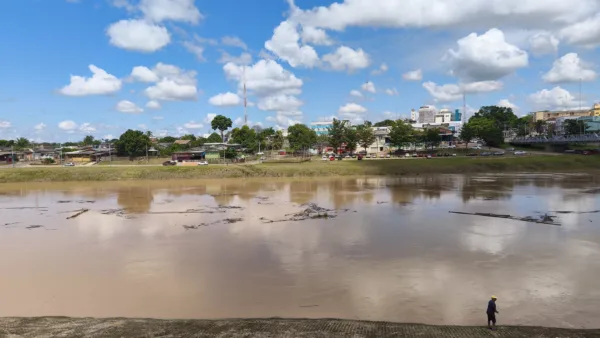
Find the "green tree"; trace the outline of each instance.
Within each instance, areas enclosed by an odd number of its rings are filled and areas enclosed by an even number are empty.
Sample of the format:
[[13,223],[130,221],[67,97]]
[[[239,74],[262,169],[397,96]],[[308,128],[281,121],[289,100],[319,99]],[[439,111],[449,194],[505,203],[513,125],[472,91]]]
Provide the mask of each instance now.
[[508,107],[490,106],[484,106],[471,118],[484,118],[493,121],[496,126],[501,129],[508,128],[512,128],[517,125],[518,117],[514,113],[512,109]]
[[185,135],[181,137],[180,136],[180,140],[184,140],[195,141],[196,139],[195,135],[191,134],[186,134],[188,135]]
[[31,143],[28,139],[23,137],[18,137],[20,138],[17,138],[14,144],[15,149],[21,150],[30,147]]
[[476,137],[476,130],[474,129],[472,124],[468,123],[467,123],[462,126],[459,136],[459,139],[465,142],[465,148],[469,147],[468,146],[468,143]]
[[222,139],[223,140],[221,136],[215,132],[216,133],[213,133],[207,138],[206,143],[222,143]]
[[284,144],[285,139],[281,130],[277,130],[273,137],[272,144],[272,149],[282,149]]
[[222,115],[218,115],[211,121],[211,126],[213,130],[219,130],[221,133],[221,142],[225,142],[224,139],[223,135],[224,131],[231,127],[232,125],[232,120],[229,118]]
[[190,143],[190,147],[199,147],[207,143],[207,139],[203,137],[198,137]]
[[327,135],[321,134],[323,135],[317,135],[316,143],[321,151],[322,152],[329,143],[329,136]]
[[388,127],[394,125],[395,121],[394,121],[390,119],[386,119],[386,120],[381,121],[374,124],[373,126],[376,127]]
[[118,153],[122,155],[126,155],[132,158],[137,155],[145,155],[147,147],[150,147],[150,142],[149,137],[141,131],[128,129],[125,133],[123,133],[120,137],[117,143],[117,149]]
[[492,147],[501,145],[504,141],[504,137],[502,131],[495,121],[487,118],[477,117],[472,117],[469,121],[475,131],[476,136],[484,141],[488,147]]
[[14,140],[0,140],[0,148],[8,148],[12,146],[14,146]]
[[293,150],[298,150],[307,149],[313,146],[316,142],[317,136],[315,131],[302,124],[296,124],[288,128],[288,138],[290,145]]
[[342,144],[346,142],[346,134],[348,128],[345,121],[342,121],[337,119],[333,119],[332,126],[328,128],[328,134],[329,140],[328,139],[329,146],[333,147],[333,152],[337,154]]
[[533,124],[533,117],[532,115],[528,115],[522,117],[518,119],[515,126],[516,130],[517,136],[524,136],[528,135],[531,128]]
[[369,125],[363,124],[364,125],[360,125],[355,129],[357,130],[358,142],[363,149],[364,147],[364,149],[366,153],[368,147],[375,142],[376,138],[375,134],[373,130]]
[[170,136],[166,136],[162,138],[158,141],[161,143],[172,143],[176,141],[177,139],[174,137]]
[[546,121],[542,120],[539,120],[535,122],[534,127],[536,131],[537,134],[543,134],[546,129],[547,124]]
[[440,134],[440,130],[437,128],[430,128],[425,131],[424,136],[424,140],[427,146],[431,147],[433,150],[433,148],[438,146],[441,142],[442,138]]
[[232,141],[236,144],[241,144],[242,148],[249,152],[255,152],[258,146],[257,136],[255,130],[250,128],[246,124],[240,128],[236,128],[232,130],[231,137]]
[[93,145],[95,140],[94,136],[90,135],[86,135],[88,136],[85,136],[82,142],[83,145],[88,146]]
[[417,141],[411,125],[401,120],[395,122],[392,126],[390,133],[390,138],[391,144],[399,148],[409,145]]
[[563,129],[566,135],[576,135],[585,133],[589,127],[590,126],[586,125],[584,121],[582,121],[574,119],[568,119],[563,122]]
[[344,138],[346,145],[346,150],[350,152],[351,154],[355,152],[357,147],[358,142],[359,144],[359,139],[358,132],[356,128],[347,128],[345,134],[345,138]]

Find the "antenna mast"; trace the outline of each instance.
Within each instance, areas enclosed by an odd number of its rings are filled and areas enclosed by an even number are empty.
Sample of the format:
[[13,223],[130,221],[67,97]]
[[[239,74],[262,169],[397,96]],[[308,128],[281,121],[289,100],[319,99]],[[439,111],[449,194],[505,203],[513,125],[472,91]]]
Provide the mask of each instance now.
[[462,122],[465,123],[466,119],[466,94],[463,90],[463,107]]
[[247,110],[247,104],[246,87],[245,68],[245,66],[244,65],[243,72],[243,86],[244,104],[244,122],[246,126],[248,125]]

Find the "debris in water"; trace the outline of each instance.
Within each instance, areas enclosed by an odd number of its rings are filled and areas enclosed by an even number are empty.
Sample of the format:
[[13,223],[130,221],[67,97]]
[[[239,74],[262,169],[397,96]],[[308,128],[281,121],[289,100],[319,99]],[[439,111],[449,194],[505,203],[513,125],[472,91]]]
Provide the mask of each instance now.
[[241,218],[228,218],[222,221],[227,224],[231,224],[243,221],[243,219]]
[[390,202],[385,201],[377,201],[378,206],[380,204],[386,204]]
[[30,230],[33,229],[41,228],[44,226],[40,225],[31,225],[27,227],[25,228]]
[[284,222],[289,221],[301,221],[311,219],[326,219],[333,218],[337,217],[337,212],[346,212],[350,209],[342,209],[338,210],[330,209],[323,208],[314,203],[302,204],[301,207],[307,207],[300,212],[291,214],[284,215],[289,218],[278,220],[271,220],[263,217],[259,218],[265,223]]
[[195,225],[182,225],[183,228],[187,230],[196,229],[198,229],[199,226]]
[[220,205],[216,208],[219,209],[242,209],[242,207],[240,206],[230,206]]
[[506,215],[489,213],[469,213],[465,212],[449,211],[449,213],[464,215],[468,215],[477,216],[497,218],[507,219],[528,222],[553,225],[560,226],[560,223],[555,223],[553,219],[556,216],[550,216],[547,214],[543,215],[538,218],[530,217],[532,216],[522,217],[518,217],[510,215]]
[[5,223],[4,226],[8,226],[18,224],[21,222],[13,222],[11,223]]
[[72,219],[77,217],[89,211],[91,209],[81,209],[80,211],[75,214],[71,216],[67,217],[67,219]]
[[595,189],[591,189],[583,191],[583,193],[593,194],[597,194],[600,193],[600,188],[593,188]]
[[582,212],[570,211],[551,211],[552,213],[563,214],[591,214],[600,213],[600,210],[596,210],[592,211],[586,211]]

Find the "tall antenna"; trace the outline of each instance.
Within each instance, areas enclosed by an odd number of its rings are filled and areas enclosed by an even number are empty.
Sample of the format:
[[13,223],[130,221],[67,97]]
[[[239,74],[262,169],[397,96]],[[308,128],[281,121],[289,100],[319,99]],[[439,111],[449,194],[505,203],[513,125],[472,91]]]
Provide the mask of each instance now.
[[246,87],[245,68],[245,66],[244,65],[243,72],[243,86],[244,104],[244,122],[246,126],[248,125],[247,108],[247,104]]
[[463,90],[463,107],[462,122],[465,123],[466,117],[466,94]]

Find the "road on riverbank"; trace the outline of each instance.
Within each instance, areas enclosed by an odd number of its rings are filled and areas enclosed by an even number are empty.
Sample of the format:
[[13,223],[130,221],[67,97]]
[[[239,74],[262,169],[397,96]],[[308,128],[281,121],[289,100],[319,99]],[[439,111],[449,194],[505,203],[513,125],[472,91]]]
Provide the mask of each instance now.
[[448,337],[459,338],[505,337],[510,338],[530,337],[543,338],[557,337],[566,338],[577,338],[600,337],[600,330],[587,330],[529,327],[500,326],[496,331],[491,331],[485,327],[436,326],[413,324],[407,324],[326,319],[249,319],[227,320],[164,320],[142,319],[97,319],[85,318],[42,317],[38,318],[0,318],[0,337],[142,337],[409,337],[432,338]]

